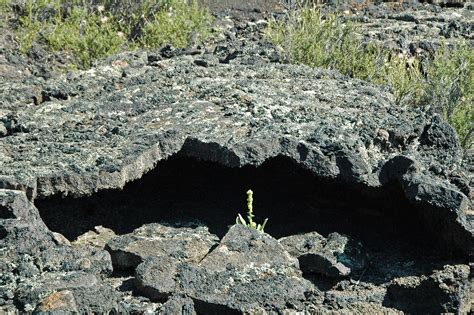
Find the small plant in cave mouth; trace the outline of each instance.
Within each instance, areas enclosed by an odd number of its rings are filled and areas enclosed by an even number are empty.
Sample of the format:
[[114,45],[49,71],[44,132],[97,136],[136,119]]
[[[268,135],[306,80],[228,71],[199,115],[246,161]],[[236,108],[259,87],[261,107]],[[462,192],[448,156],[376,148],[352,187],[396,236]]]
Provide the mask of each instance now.
[[248,224],[246,221],[241,215],[240,212],[238,215],[236,219],[236,224],[241,224],[248,227],[253,228],[262,233],[264,232],[264,229],[266,224],[268,220],[268,217],[264,220],[263,224],[257,224],[257,223],[253,221],[254,216],[253,211],[253,191],[249,189],[247,192],[247,205],[248,209],[247,214]]

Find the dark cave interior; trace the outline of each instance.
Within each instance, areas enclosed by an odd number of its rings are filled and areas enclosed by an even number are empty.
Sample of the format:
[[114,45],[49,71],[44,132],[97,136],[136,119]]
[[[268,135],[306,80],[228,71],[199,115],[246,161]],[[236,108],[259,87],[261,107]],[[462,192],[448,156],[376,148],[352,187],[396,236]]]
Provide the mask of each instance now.
[[237,213],[246,214],[246,191],[251,188],[254,192],[254,211],[257,222],[262,222],[264,218],[270,218],[265,231],[276,238],[315,230],[324,236],[332,232],[344,233],[362,241],[374,250],[387,246],[419,250],[432,248],[432,240],[413,207],[405,200],[402,192],[397,186],[369,191],[366,187],[350,187],[346,184],[316,178],[311,173],[285,157],[276,157],[257,167],[229,168],[213,162],[205,162],[178,154],[158,163],[156,167],[140,179],[127,184],[123,190],[105,190],[90,196],[75,199],[58,197],[35,201],[44,221],[51,230],[61,233],[71,240],[99,225],[110,228],[118,234],[128,233],[144,224],[154,222],[182,223],[198,221],[208,226],[210,231],[222,237],[230,225],[234,224]]
[[[179,225],[186,224],[203,224],[221,238],[227,231],[229,226],[233,224],[239,211],[244,217],[246,210],[246,192],[250,187],[254,192],[254,210],[256,223],[269,218],[265,231],[276,238],[315,231],[325,236],[333,232],[343,233],[362,243],[369,256],[370,266],[363,279],[373,283],[382,283],[399,276],[428,274],[435,268],[441,268],[445,263],[460,262],[465,259],[451,257],[436,247],[433,235],[420,218],[418,210],[406,200],[400,187],[396,185],[388,185],[381,189],[370,189],[317,178],[310,172],[287,158],[277,157],[267,161],[258,167],[229,168],[216,163],[203,161],[177,154],[164,161],[159,162],[154,169],[138,180],[128,183],[123,190],[105,190],[90,196],[78,198],[56,197],[35,201],[42,218],[48,227],[72,240],[99,225],[112,229],[117,234],[129,233],[144,224],[156,222]],[[332,286],[334,282],[319,278],[308,277],[314,284],[322,289]]]

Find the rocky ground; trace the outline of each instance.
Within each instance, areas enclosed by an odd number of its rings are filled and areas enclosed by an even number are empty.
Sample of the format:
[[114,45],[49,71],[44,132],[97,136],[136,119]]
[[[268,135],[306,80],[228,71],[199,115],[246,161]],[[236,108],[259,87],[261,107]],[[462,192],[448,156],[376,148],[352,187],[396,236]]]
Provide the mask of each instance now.
[[[288,64],[284,54],[265,39],[262,33],[270,18],[283,18],[288,6],[276,2],[204,1],[216,12],[219,35],[202,45],[179,50],[169,46],[151,51],[124,52],[106,59],[88,71],[66,72],[67,56],[53,55],[38,46],[27,56],[21,55],[10,31],[4,30],[0,44],[0,298],[0,313],[77,311],[84,312],[188,314],[353,312],[374,313],[467,313],[474,309],[472,272],[474,253],[473,168],[457,141],[454,130],[438,116],[414,108],[395,106],[393,95],[380,87],[330,71]],[[443,38],[473,40],[473,4],[465,3],[453,7],[416,3],[399,6],[389,3],[369,5],[342,3],[338,10],[351,10],[367,29],[367,40],[376,40],[391,48],[413,54],[431,53]],[[246,213],[245,190],[253,188],[257,223],[270,218],[264,234],[234,222],[238,213]]]

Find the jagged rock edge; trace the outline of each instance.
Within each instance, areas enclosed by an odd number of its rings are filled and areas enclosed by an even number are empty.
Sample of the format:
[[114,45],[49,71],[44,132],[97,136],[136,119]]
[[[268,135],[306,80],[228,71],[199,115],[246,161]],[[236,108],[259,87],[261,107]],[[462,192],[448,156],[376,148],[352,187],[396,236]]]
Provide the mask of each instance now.
[[[173,132],[166,132],[162,141],[141,153],[138,157],[129,159],[130,163],[126,164],[119,172],[108,172],[104,171],[86,176],[74,174],[66,174],[55,177],[39,177],[33,185],[17,183],[7,184],[0,188],[25,191],[29,199],[33,202],[37,198],[41,199],[58,194],[76,197],[87,196],[104,189],[122,189],[127,183],[140,178],[155,167],[157,163],[179,153],[185,156],[196,158],[203,161],[215,162],[227,167],[242,167],[246,165],[258,166],[266,161],[279,156],[287,158],[311,172],[316,176],[324,180],[339,180],[347,184],[361,184],[368,188],[383,188],[387,183],[382,183],[378,180],[374,181],[360,180],[340,167],[336,156],[325,155],[319,148],[304,142],[285,137],[263,141],[259,139],[250,139],[246,143],[229,144],[203,140],[189,136],[183,136]],[[454,246],[471,256],[474,251],[474,231],[465,213],[471,206],[469,198],[445,182],[438,181],[435,186],[429,183],[435,190],[443,192],[447,195],[454,195],[458,201],[454,203],[444,200],[437,200],[437,196],[427,193],[423,188],[423,177],[417,170],[407,169],[394,178],[402,188],[406,199],[415,207],[435,209],[439,211],[436,219],[442,218],[449,219],[448,226],[453,228],[455,234],[462,239],[450,236],[444,239],[447,247]],[[373,179],[381,171],[377,168],[369,177]],[[424,219],[432,222],[431,216],[423,215]],[[351,164],[351,158],[345,161]]]

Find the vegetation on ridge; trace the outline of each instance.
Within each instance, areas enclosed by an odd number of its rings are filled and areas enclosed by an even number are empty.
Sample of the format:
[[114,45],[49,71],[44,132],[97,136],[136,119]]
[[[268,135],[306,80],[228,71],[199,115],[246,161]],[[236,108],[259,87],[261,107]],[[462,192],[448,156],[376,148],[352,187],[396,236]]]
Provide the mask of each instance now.
[[[284,49],[292,62],[318,67],[337,69],[347,75],[389,87],[394,92],[396,104],[405,105],[428,106],[442,115],[456,130],[463,148],[472,148],[474,139],[474,50],[465,42],[453,47],[443,44],[431,58],[403,55],[383,48],[373,43],[362,42],[358,24],[337,14],[323,14],[315,5],[293,12],[286,21],[272,21],[267,29],[266,35],[270,40]],[[74,67],[88,68],[97,60],[127,49],[159,47],[167,43],[180,47],[187,47],[192,41],[201,42],[211,34],[212,15],[205,9],[199,7],[196,0],[140,0],[136,1],[108,0],[0,0],[0,28],[7,25],[13,27],[21,49],[25,53],[29,52],[36,41],[54,52],[65,52]],[[307,5],[318,1],[295,1]]]
[[30,50],[34,42],[44,43],[51,51],[64,51],[71,54],[77,61],[77,66],[84,68],[90,67],[93,61],[113,54],[125,49],[159,47],[166,43],[179,47],[186,47],[191,40],[200,41],[206,38],[210,33],[211,13],[199,7],[196,1],[174,0],[162,0],[158,1],[146,0],[137,1],[101,0],[27,0],[23,6],[13,5],[13,0],[0,0],[0,9],[2,13],[2,23],[8,23],[8,16],[16,28],[16,36],[22,51],[26,53]]
[[464,148],[472,147],[474,138],[474,50],[464,42],[453,48],[443,44],[431,60],[423,60],[418,57],[398,54],[371,43],[367,44],[362,41],[357,23],[343,19],[342,15],[334,14],[323,15],[318,7],[313,6],[294,12],[284,21],[272,21],[269,25],[266,35],[272,42],[282,47],[289,57],[291,62],[339,70],[342,74],[387,86],[393,91],[397,104],[404,105],[429,106],[442,115],[457,131],[460,141]]

